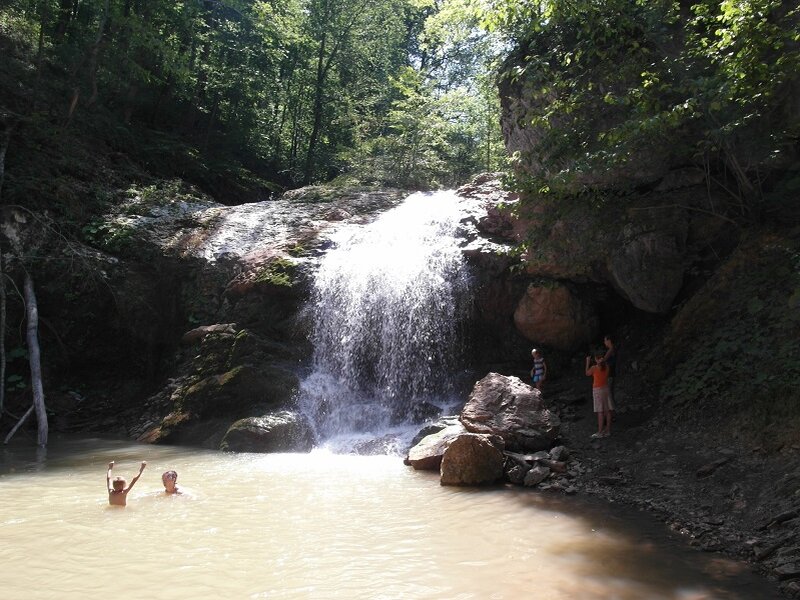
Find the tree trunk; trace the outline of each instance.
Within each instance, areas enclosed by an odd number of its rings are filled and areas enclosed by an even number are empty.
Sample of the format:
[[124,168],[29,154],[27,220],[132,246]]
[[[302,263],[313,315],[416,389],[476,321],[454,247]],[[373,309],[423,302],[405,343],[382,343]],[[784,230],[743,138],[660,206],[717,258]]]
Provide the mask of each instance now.
[[[2,415],[4,410],[5,392],[5,376],[6,364],[5,341],[6,317],[6,291],[5,287],[3,257],[0,252],[0,420],[2,420]],[[5,169],[5,158],[11,135],[13,125],[4,125],[3,134],[0,138],[0,206],[2,203],[2,191]]]
[[87,106],[91,106],[96,100],[98,95],[97,74],[99,66],[99,56],[101,47],[106,31],[110,8],[109,4],[110,0],[105,0],[103,16],[99,25],[97,37],[93,46],[90,57],[89,70],[92,92],[90,97],[87,101]]
[[313,175],[316,150],[316,146],[319,136],[322,121],[323,99],[327,69],[325,63],[325,58],[327,35],[323,32],[320,42],[317,61],[317,72],[315,85],[313,109],[313,122],[305,162],[303,183],[307,185],[311,182]]
[[[304,184],[310,183],[313,177],[317,146],[322,131],[325,88],[329,71],[336,59],[339,49],[343,46],[358,18],[368,4],[367,0],[359,6],[354,8],[349,23],[328,40],[329,32],[323,28],[320,38],[317,60],[317,69],[314,94],[313,115],[313,121],[305,163],[304,176]],[[335,8],[326,4],[326,13],[324,19],[324,27],[335,25]],[[330,41],[330,51],[326,59],[326,52]]]
[[42,76],[42,64],[44,52],[44,31],[48,16],[48,9],[49,3],[43,1],[39,6],[40,12],[40,16],[38,40],[36,62],[35,60],[36,70],[36,75],[32,90],[29,115],[34,113],[36,109],[36,105]]
[[41,372],[41,363],[38,336],[38,308],[31,275],[26,271],[24,279],[24,294],[26,307],[27,325],[27,340],[31,378],[31,385],[33,397],[33,405],[36,411],[38,426],[38,446],[46,446],[48,435],[48,426]]
[[4,409],[5,393],[6,353],[5,342],[6,318],[6,299],[5,276],[2,259],[2,254],[0,254],[0,419],[1,421]]
[[72,20],[75,8],[74,4],[75,4],[74,0],[59,0],[58,18],[55,27],[53,36],[56,42],[57,43],[61,42],[65,36]]
[[5,159],[10,141],[15,122],[11,121],[11,117],[4,119],[0,119],[0,196],[1,198],[5,171]]

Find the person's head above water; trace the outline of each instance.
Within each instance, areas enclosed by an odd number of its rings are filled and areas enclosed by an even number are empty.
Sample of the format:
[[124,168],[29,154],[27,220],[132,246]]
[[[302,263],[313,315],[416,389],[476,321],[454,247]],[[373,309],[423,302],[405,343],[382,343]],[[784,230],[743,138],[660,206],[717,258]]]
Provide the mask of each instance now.
[[162,477],[162,481],[164,486],[167,493],[174,493],[176,490],[177,472],[173,470],[163,472]]
[[112,484],[114,491],[121,491],[125,489],[127,483],[125,478],[118,476],[113,479]]

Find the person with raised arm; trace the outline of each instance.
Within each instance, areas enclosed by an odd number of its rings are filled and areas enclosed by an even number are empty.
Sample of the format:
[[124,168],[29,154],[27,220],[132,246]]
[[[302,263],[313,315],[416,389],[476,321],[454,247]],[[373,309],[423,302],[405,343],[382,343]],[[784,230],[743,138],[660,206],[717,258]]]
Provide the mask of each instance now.
[[124,477],[118,476],[112,480],[112,472],[114,465],[114,461],[108,462],[107,481],[107,486],[109,501],[109,505],[120,506],[126,506],[128,493],[137,482],[146,466],[146,461],[142,461],[138,474],[132,478],[130,485],[126,485],[126,481]]

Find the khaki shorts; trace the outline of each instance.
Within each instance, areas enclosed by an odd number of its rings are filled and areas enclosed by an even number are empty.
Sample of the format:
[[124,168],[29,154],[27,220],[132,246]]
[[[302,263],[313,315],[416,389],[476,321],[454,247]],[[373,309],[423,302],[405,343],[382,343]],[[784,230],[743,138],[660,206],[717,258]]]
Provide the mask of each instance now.
[[614,410],[614,407],[609,388],[608,386],[597,388],[593,388],[593,404],[595,413]]

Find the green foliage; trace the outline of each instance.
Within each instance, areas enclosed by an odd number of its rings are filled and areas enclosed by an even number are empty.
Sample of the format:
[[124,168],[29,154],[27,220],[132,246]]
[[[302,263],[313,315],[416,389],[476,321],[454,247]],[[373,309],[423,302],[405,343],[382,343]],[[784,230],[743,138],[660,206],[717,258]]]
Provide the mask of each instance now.
[[87,243],[111,252],[119,252],[128,247],[135,232],[135,228],[119,220],[112,221],[108,221],[102,218],[95,218],[87,224],[80,230],[83,238]]
[[123,204],[123,213],[129,216],[148,215],[160,208],[168,207],[172,205],[199,203],[209,201],[200,192],[179,179],[175,179],[167,181],[161,181],[148,185],[141,186],[133,185],[125,191],[126,199]]
[[254,281],[280,287],[291,288],[295,285],[295,281],[297,265],[290,260],[278,257],[272,261],[256,275]]
[[18,391],[24,391],[27,387],[27,383],[22,376],[17,374],[13,374],[6,378],[6,388],[9,392]]
[[[503,152],[499,132],[499,109],[491,68],[484,55],[498,55],[490,36],[478,28],[477,13],[466,0],[379,0],[277,0],[249,2],[107,2],[103,0],[14,0],[0,5],[0,51],[10,59],[0,64],[0,108],[8,108],[24,119],[8,157],[7,192],[13,201],[32,197],[83,225],[96,207],[81,207],[87,191],[85,181],[106,180],[111,171],[145,171],[157,179],[190,181],[225,204],[265,198],[283,189],[348,173],[363,181],[388,181],[421,187],[462,181],[477,171],[500,168]],[[411,89],[404,83],[409,69],[417,71],[420,84]],[[59,182],[58,189],[42,190],[44,180]],[[119,202],[116,191],[101,200]],[[88,191],[93,198],[105,195],[100,189]],[[412,150],[402,148],[411,139]],[[131,179],[144,181],[139,172]]]
[[791,237],[784,238],[772,235],[756,235],[737,250],[728,262],[676,316],[664,347],[655,360],[663,368],[664,382],[661,395],[675,410],[713,414],[723,421],[728,414],[745,414],[745,422],[771,428],[771,436],[800,424],[800,407],[796,401],[800,386],[800,301],[800,237],[796,231]]
[[730,200],[728,210],[742,217],[757,217],[763,210],[764,188],[795,159],[793,142],[800,133],[800,117],[791,105],[800,81],[800,46],[797,32],[800,25],[800,8],[778,0],[750,0],[746,2],[703,0],[689,7],[667,0],[652,2],[620,0],[550,0],[536,4],[522,0],[498,0],[489,3],[495,12],[486,15],[490,25],[504,30],[516,47],[502,74],[505,83],[532,107],[523,126],[534,129],[540,141],[521,162],[538,164],[548,186],[569,189],[587,173],[632,168],[643,153],[675,165],[695,164],[706,171],[711,186],[725,192]]
[[397,70],[390,78],[392,97],[387,113],[362,130],[360,144],[342,154],[343,159],[353,165],[351,174],[358,182],[383,183],[409,188],[430,188],[462,184],[479,172],[500,170],[506,168],[506,155],[500,131],[499,100],[495,83],[496,65],[501,49],[495,36],[481,28],[475,3],[465,0],[447,0],[436,5],[422,21],[416,61]]

